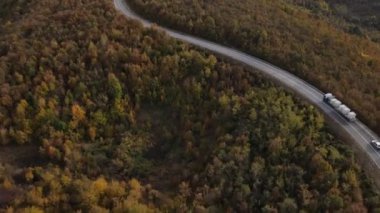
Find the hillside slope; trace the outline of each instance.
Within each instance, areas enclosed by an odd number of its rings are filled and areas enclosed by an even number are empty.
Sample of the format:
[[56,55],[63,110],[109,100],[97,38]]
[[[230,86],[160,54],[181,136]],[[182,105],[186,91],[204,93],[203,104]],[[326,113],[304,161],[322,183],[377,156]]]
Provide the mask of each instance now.
[[376,0],[303,0],[302,1],[296,0],[286,0],[287,2],[307,9],[317,16],[325,18],[323,19],[335,27],[344,31],[347,33],[365,38],[369,38],[375,42],[380,42],[380,2]]
[[[0,84],[0,148],[15,155],[29,151],[34,159],[18,157],[0,157],[0,211],[49,212],[122,212],[221,211],[298,211],[318,212],[344,210],[354,212],[374,211],[380,207],[379,194],[355,162],[352,151],[331,135],[320,114],[312,107],[272,84],[258,74],[254,74],[237,65],[228,63],[214,56],[172,39],[156,29],[145,29],[138,23],[115,13],[111,0],[68,0],[64,1],[36,0],[1,24],[0,49],[0,69],[5,71],[4,82]],[[28,147],[22,152],[14,152],[18,147]]]
[[334,15],[344,18],[347,22],[353,25],[350,31],[359,35],[367,35],[373,40],[380,43],[380,2],[376,0],[327,0]]
[[359,113],[359,118],[380,134],[380,45],[365,38],[353,35],[337,28],[323,17],[309,10],[284,0],[265,1],[261,0],[253,1],[245,0],[237,2],[232,0],[224,0],[210,1],[198,0],[186,2],[179,0],[165,0],[161,1],[149,0],[127,0],[141,14],[170,27],[236,47],[288,70],[306,80],[324,91],[332,92],[349,106]]

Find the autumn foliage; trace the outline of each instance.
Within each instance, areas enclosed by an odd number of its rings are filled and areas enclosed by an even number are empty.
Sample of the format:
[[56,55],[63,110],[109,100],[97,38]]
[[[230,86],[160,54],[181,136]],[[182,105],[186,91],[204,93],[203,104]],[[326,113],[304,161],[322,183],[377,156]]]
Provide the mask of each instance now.
[[116,13],[111,0],[30,0],[20,4],[0,21],[0,71],[5,75],[0,85],[0,152],[4,146],[12,150],[29,145],[35,148],[36,159],[12,162],[0,155],[0,190],[17,191],[15,198],[0,205],[0,211],[21,212],[232,212],[300,211],[311,212],[356,211],[376,211],[380,206],[380,199],[376,189],[355,162],[355,155],[344,143],[334,138],[320,113],[313,107],[274,85],[258,74],[183,43],[174,40],[155,28],[144,29],[140,24]]
[[[235,0],[218,0],[214,1],[200,0],[189,1],[169,0],[126,0],[129,4],[142,15],[167,26],[237,48],[253,55],[266,60],[293,73],[324,91],[333,93],[352,109],[358,113],[358,118],[380,134],[380,98],[379,94],[380,88],[380,49],[379,44],[364,36],[359,36],[341,27],[343,21],[327,15],[333,12],[325,1],[304,0],[300,1],[294,0],[283,1],[279,0],[268,1],[264,0],[244,0],[236,2]],[[340,1],[346,4],[352,4],[348,1]],[[362,4],[360,0],[355,4]],[[368,6],[368,11],[372,8]]]

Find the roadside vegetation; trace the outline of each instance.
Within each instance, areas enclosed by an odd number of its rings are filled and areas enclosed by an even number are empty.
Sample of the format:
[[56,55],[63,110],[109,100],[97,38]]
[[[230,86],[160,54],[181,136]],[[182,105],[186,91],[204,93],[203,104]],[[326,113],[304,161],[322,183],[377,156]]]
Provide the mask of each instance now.
[[315,14],[319,16],[325,16],[330,23],[334,24],[334,26],[339,28],[351,34],[363,37],[367,37],[376,42],[380,42],[380,2],[376,0],[323,0],[319,1],[311,0],[305,0],[301,1],[297,0],[287,0],[290,2],[297,5],[308,9]]
[[231,211],[294,212],[298,211],[315,212],[337,211],[362,212],[380,210],[380,194],[357,164],[352,151],[330,133],[322,117],[314,108],[274,85],[258,74],[249,72],[241,66],[229,63],[212,55],[175,40],[154,28],[145,29],[137,22],[130,20],[115,12],[111,0],[68,0],[64,1],[32,0],[18,12],[8,16],[0,26],[0,71],[3,75],[0,92],[0,212],[168,212],[175,211],[214,212]]
[[359,118],[378,133],[380,133],[380,45],[363,36],[357,35],[349,30],[338,25],[350,27],[347,21],[341,20],[344,24],[339,23],[338,18],[331,14],[333,10],[326,1],[296,1],[276,0],[272,1],[260,0],[251,1],[247,0],[238,1],[228,0],[207,1],[203,0],[184,1],[178,0],[126,0],[134,9],[144,16],[167,26],[225,44],[242,50],[286,69],[316,86],[326,92],[332,92],[351,108],[358,112]]

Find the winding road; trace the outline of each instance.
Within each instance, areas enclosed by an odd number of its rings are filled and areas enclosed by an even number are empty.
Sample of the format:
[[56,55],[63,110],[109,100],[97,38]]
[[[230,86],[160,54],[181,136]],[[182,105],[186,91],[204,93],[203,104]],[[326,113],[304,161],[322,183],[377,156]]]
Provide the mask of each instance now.
[[[212,42],[163,27],[159,27],[172,37],[227,57],[244,64],[259,71],[300,95],[317,107],[329,118],[340,127],[344,135],[349,136],[360,147],[367,153],[370,160],[372,160],[377,169],[380,169],[380,151],[375,150],[370,144],[371,139],[380,139],[377,135],[361,122],[358,120],[354,122],[349,122],[333,109],[322,101],[324,93],[305,81],[286,71],[260,59],[249,55],[238,50],[220,45],[216,43]],[[152,25],[152,22],[146,20],[133,12],[124,0],[114,0],[115,7],[127,17],[141,21],[144,26],[148,27]]]

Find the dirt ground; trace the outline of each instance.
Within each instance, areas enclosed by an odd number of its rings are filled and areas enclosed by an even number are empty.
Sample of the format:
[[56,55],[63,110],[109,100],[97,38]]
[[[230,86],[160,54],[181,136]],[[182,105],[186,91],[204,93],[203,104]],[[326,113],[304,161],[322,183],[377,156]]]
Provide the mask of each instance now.
[[8,164],[16,168],[20,168],[32,166],[39,164],[43,161],[42,160],[39,155],[39,151],[37,146],[33,145],[24,145],[20,146],[16,145],[8,145],[6,146],[0,146],[0,164]]
[[6,205],[15,199],[19,195],[21,191],[19,186],[15,185],[11,187],[6,187],[2,184],[5,179],[17,175],[22,174],[24,168],[40,165],[44,162],[43,161],[39,154],[38,147],[34,145],[24,145],[20,146],[14,145],[8,145],[6,146],[0,146],[0,206]]

